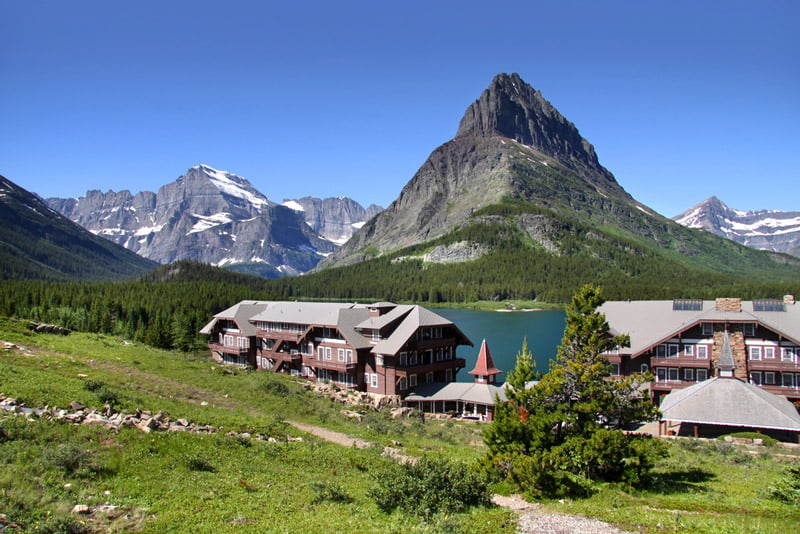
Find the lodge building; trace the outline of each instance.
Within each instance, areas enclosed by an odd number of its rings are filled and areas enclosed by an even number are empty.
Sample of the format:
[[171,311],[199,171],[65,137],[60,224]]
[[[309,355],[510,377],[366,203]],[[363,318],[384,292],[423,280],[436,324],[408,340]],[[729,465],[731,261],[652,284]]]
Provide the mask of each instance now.
[[719,376],[719,363],[724,343],[729,343],[735,366],[734,377],[793,401],[800,401],[800,306],[795,305],[794,297],[786,295],[782,300],[762,300],[744,301],[738,298],[719,298],[715,300],[681,299],[670,301],[608,301],[597,310],[605,315],[612,335],[630,334],[630,346],[619,348],[606,354],[615,375],[627,375],[642,371],[651,371],[655,378],[651,385],[651,396],[657,404],[665,394]]
[[420,306],[379,302],[372,304],[272,301],[243,301],[216,315],[199,333],[209,335],[209,348],[214,359],[219,362],[286,373],[335,384],[350,389],[384,395],[406,396],[419,384],[456,382],[457,372],[465,366],[465,359],[457,357],[457,347],[473,344],[452,322]]

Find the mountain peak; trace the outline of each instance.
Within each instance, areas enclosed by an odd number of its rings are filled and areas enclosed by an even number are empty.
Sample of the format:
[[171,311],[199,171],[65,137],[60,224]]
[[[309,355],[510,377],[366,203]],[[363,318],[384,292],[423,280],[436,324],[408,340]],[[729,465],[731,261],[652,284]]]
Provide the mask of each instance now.
[[577,128],[557,111],[538,91],[524,81],[517,73],[507,74],[503,73],[495,76],[490,85],[474,103],[467,109],[458,127],[456,138],[469,137],[506,137],[541,151],[572,167],[577,164],[599,170],[601,169],[593,147],[589,142],[582,138]]
[[216,169],[206,164],[201,164],[190,168],[184,177],[193,177],[201,174],[205,176],[217,190],[224,194],[244,201],[250,204],[259,211],[273,204],[262,194],[246,179],[240,176],[230,172]]

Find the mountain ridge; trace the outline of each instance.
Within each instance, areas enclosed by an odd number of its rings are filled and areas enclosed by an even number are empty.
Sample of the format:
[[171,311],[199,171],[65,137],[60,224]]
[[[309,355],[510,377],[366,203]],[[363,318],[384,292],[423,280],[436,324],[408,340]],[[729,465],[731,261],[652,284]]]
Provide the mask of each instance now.
[[676,222],[689,228],[698,228],[755,249],[784,253],[800,257],[800,211],[761,210],[747,211],[730,208],[715,195],[673,217]]
[[[88,191],[85,196],[74,199],[49,198],[47,202],[50,206],[89,230],[152,260],[165,264],[182,259],[198,261],[271,278],[302,273],[311,269],[326,255],[335,250],[338,244],[307,225],[305,211],[274,202],[258,190],[246,179],[233,173],[216,169],[205,163],[193,167],[175,180],[160,187],[156,193],[143,191],[133,195],[127,189],[120,192]],[[358,204],[351,200],[350,212],[356,214]],[[308,206],[314,204],[308,196]]]

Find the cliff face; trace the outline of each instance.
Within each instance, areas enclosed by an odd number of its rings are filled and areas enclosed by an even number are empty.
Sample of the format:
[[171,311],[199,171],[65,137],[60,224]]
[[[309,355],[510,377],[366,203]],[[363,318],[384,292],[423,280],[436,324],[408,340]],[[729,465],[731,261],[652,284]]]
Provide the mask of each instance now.
[[357,202],[347,197],[339,197],[323,199],[307,196],[296,200],[284,200],[284,205],[302,213],[307,224],[316,232],[326,239],[338,245],[345,243],[368,220],[380,212],[382,207],[372,204],[366,209]]
[[535,90],[515,74],[502,74],[497,76],[476,101],[468,107],[460,123],[455,138],[435,149],[389,207],[370,221],[341,248],[325,261],[324,265],[353,263],[365,259],[376,250],[382,253],[434,239],[471,222],[474,212],[508,200],[534,203],[546,208],[601,220],[609,214],[616,218],[638,205],[616,181],[611,173],[601,166],[591,144],[580,136],[578,130]]
[[800,212],[791,212],[767,210],[755,211],[743,211],[730,208],[714,196],[674,217],[675,222],[690,228],[699,228],[714,234],[734,241],[752,248],[800,256]]
[[80,225],[143,256],[161,263],[169,263],[179,259],[189,259],[221,266],[240,266],[240,270],[270,276],[302,273],[314,267],[324,255],[335,249],[336,245],[318,235],[306,224],[302,214],[271,201],[242,177],[204,165],[199,165],[190,169],[175,181],[160,188],[157,193],[143,192],[133,195],[129,191],[113,192],[90,191],[80,199],[48,199],[49,205]]

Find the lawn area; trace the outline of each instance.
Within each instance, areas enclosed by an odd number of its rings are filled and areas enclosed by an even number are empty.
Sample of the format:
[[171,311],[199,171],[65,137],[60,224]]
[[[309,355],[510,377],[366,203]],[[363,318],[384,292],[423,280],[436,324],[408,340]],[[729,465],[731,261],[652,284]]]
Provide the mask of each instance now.
[[[423,522],[419,517],[398,512],[387,514],[378,509],[368,493],[381,478],[389,461],[380,455],[382,446],[399,444],[403,454],[441,456],[471,463],[484,453],[480,424],[441,420],[393,419],[386,413],[364,409],[361,422],[340,413],[346,407],[309,392],[302,382],[287,376],[227,368],[210,361],[206,355],[162,351],[109,336],[75,333],[69,336],[32,333],[26,323],[0,318],[0,340],[12,344],[0,350],[0,393],[35,407],[67,407],[73,401],[99,408],[107,401],[123,412],[147,410],[218,428],[214,434],[144,432],[128,427],[116,432],[97,426],[79,426],[0,413],[0,514],[0,531],[15,532],[7,526],[15,522],[31,532],[346,532],[513,533],[515,516],[504,508],[484,507]],[[778,449],[769,446],[754,456],[722,441],[678,440],[671,444],[669,457],[659,463],[654,479],[639,489],[605,484],[589,499],[544,502],[547,511],[593,516],[635,532],[794,532],[800,524],[800,504],[788,504],[769,497],[769,490],[796,460],[781,458]],[[358,449],[330,444],[284,424],[289,420],[319,425],[376,443],[374,448]],[[270,435],[276,442],[250,440],[225,434],[230,431]],[[90,515],[70,514],[73,507],[82,503],[98,511]],[[286,435],[303,436],[303,441],[286,441]]]

